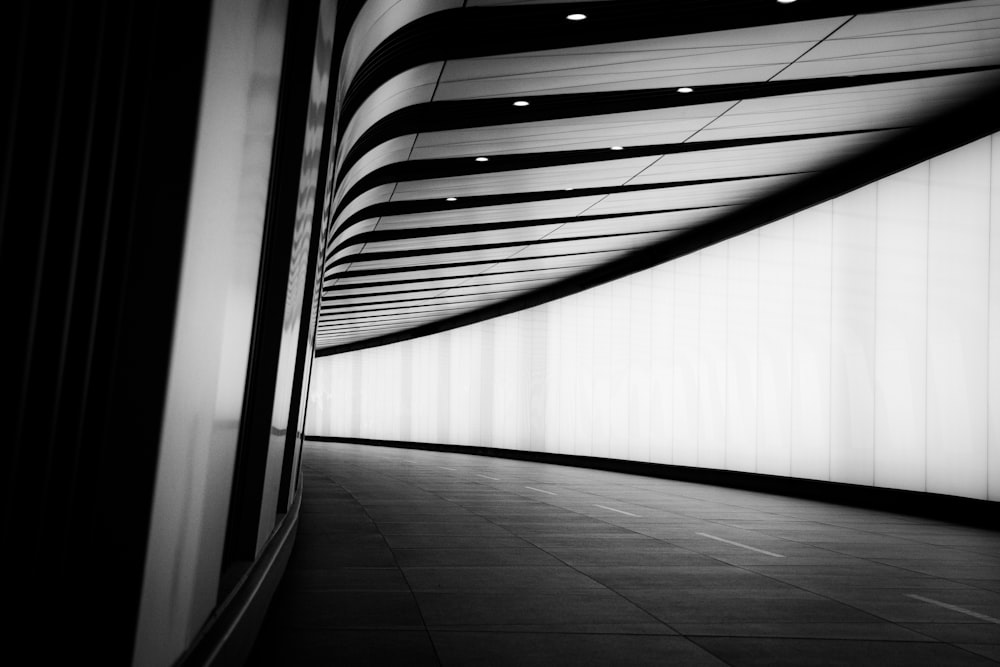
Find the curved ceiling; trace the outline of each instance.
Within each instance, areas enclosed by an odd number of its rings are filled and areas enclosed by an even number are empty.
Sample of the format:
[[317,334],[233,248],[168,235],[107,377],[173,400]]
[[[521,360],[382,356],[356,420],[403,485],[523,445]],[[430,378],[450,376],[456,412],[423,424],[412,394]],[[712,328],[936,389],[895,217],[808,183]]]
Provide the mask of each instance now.
[[370,0],[360,9],[347,40],[339,79],[335,177],[316,342],[318,355],[330,354],[428,334],[543,302],[686,253],[802,209],[995,129],[1000,49],[1000,0],[944,3],[781,1],[538,2],[501,0]]

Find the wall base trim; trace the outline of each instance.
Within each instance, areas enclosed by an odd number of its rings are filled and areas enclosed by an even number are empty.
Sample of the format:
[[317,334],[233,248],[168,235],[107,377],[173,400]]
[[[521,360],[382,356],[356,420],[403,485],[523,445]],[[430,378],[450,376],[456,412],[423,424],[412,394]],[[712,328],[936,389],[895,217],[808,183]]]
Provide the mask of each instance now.
[[279,520],[279,524],[259,557],[251,564],[226,597],[218,606],[186,653],[176,662],[176,667],[196,667],[206,665],[217,667],[239,666],[244,664],[252,651],[259,630],[276,589],[284,573],[295,542],[301,505],[302,489],[300,485],[289,511]]
[[764,474],[565,454],[434,443],[309,435],[305,440],[448,452],[524,460],[596,469],[762,492],[910,515],[996,530],[1000,530],[1000,502],[940,494]]

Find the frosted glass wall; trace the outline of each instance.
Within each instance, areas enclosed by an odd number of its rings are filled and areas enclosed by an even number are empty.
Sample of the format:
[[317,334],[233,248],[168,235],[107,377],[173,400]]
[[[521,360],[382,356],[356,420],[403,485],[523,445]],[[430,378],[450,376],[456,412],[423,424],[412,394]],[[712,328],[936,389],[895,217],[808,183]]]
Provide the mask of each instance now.
[[141,599],[132,664],[156,667],[175,664],[217,608],[224,546],[250,352],[285,40],[287,2],[280,0],[216,0],[213,4],[179,292]]
[[994,135],[791,217],[679,259],[559,301],[450,332],[384,347],[316,360],[306,432],[317,435],[408,440],[574,454],[763,473],[1000,500],[1000,135]]

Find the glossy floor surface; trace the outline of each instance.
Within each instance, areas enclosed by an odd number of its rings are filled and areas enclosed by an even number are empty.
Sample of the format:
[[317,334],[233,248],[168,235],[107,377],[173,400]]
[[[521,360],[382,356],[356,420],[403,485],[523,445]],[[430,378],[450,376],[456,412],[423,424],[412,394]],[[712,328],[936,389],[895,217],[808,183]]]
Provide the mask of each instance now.
[[984,665],[1000,663],[1000,533],[923,519],[759,493],[594,470],[469,455],[354,445],[308,442],[304,457],[304,500],[296,546],[251,658],[252,665]]

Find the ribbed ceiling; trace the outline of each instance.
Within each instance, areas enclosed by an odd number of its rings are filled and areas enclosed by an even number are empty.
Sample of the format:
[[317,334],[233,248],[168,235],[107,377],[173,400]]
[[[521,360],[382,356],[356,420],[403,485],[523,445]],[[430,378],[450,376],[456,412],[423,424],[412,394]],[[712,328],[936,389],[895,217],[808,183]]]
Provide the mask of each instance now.
[[[824,200],[837,191],[811,185],[828,175],[853,188],[849,165],[881,160],[869,177],[894,169],[892,141],[911,145],[941,128],[924,124],[997,87],[1000,62],[1000,0],[932,4],[917,2],[708,2],[577,2],[455,1],[399,2],[372,0],[361,10],[348,40],[341,73],[333,216],[328,232],[317,345],[319,355],[420,335],[529,305],[629,271],[629,259],[654,249],[661,261],[767,220],[768,213],[749,213],[756,204],[787,199],[799,208]],[[568,21],[569,13],[586,13],[586,20]]]

